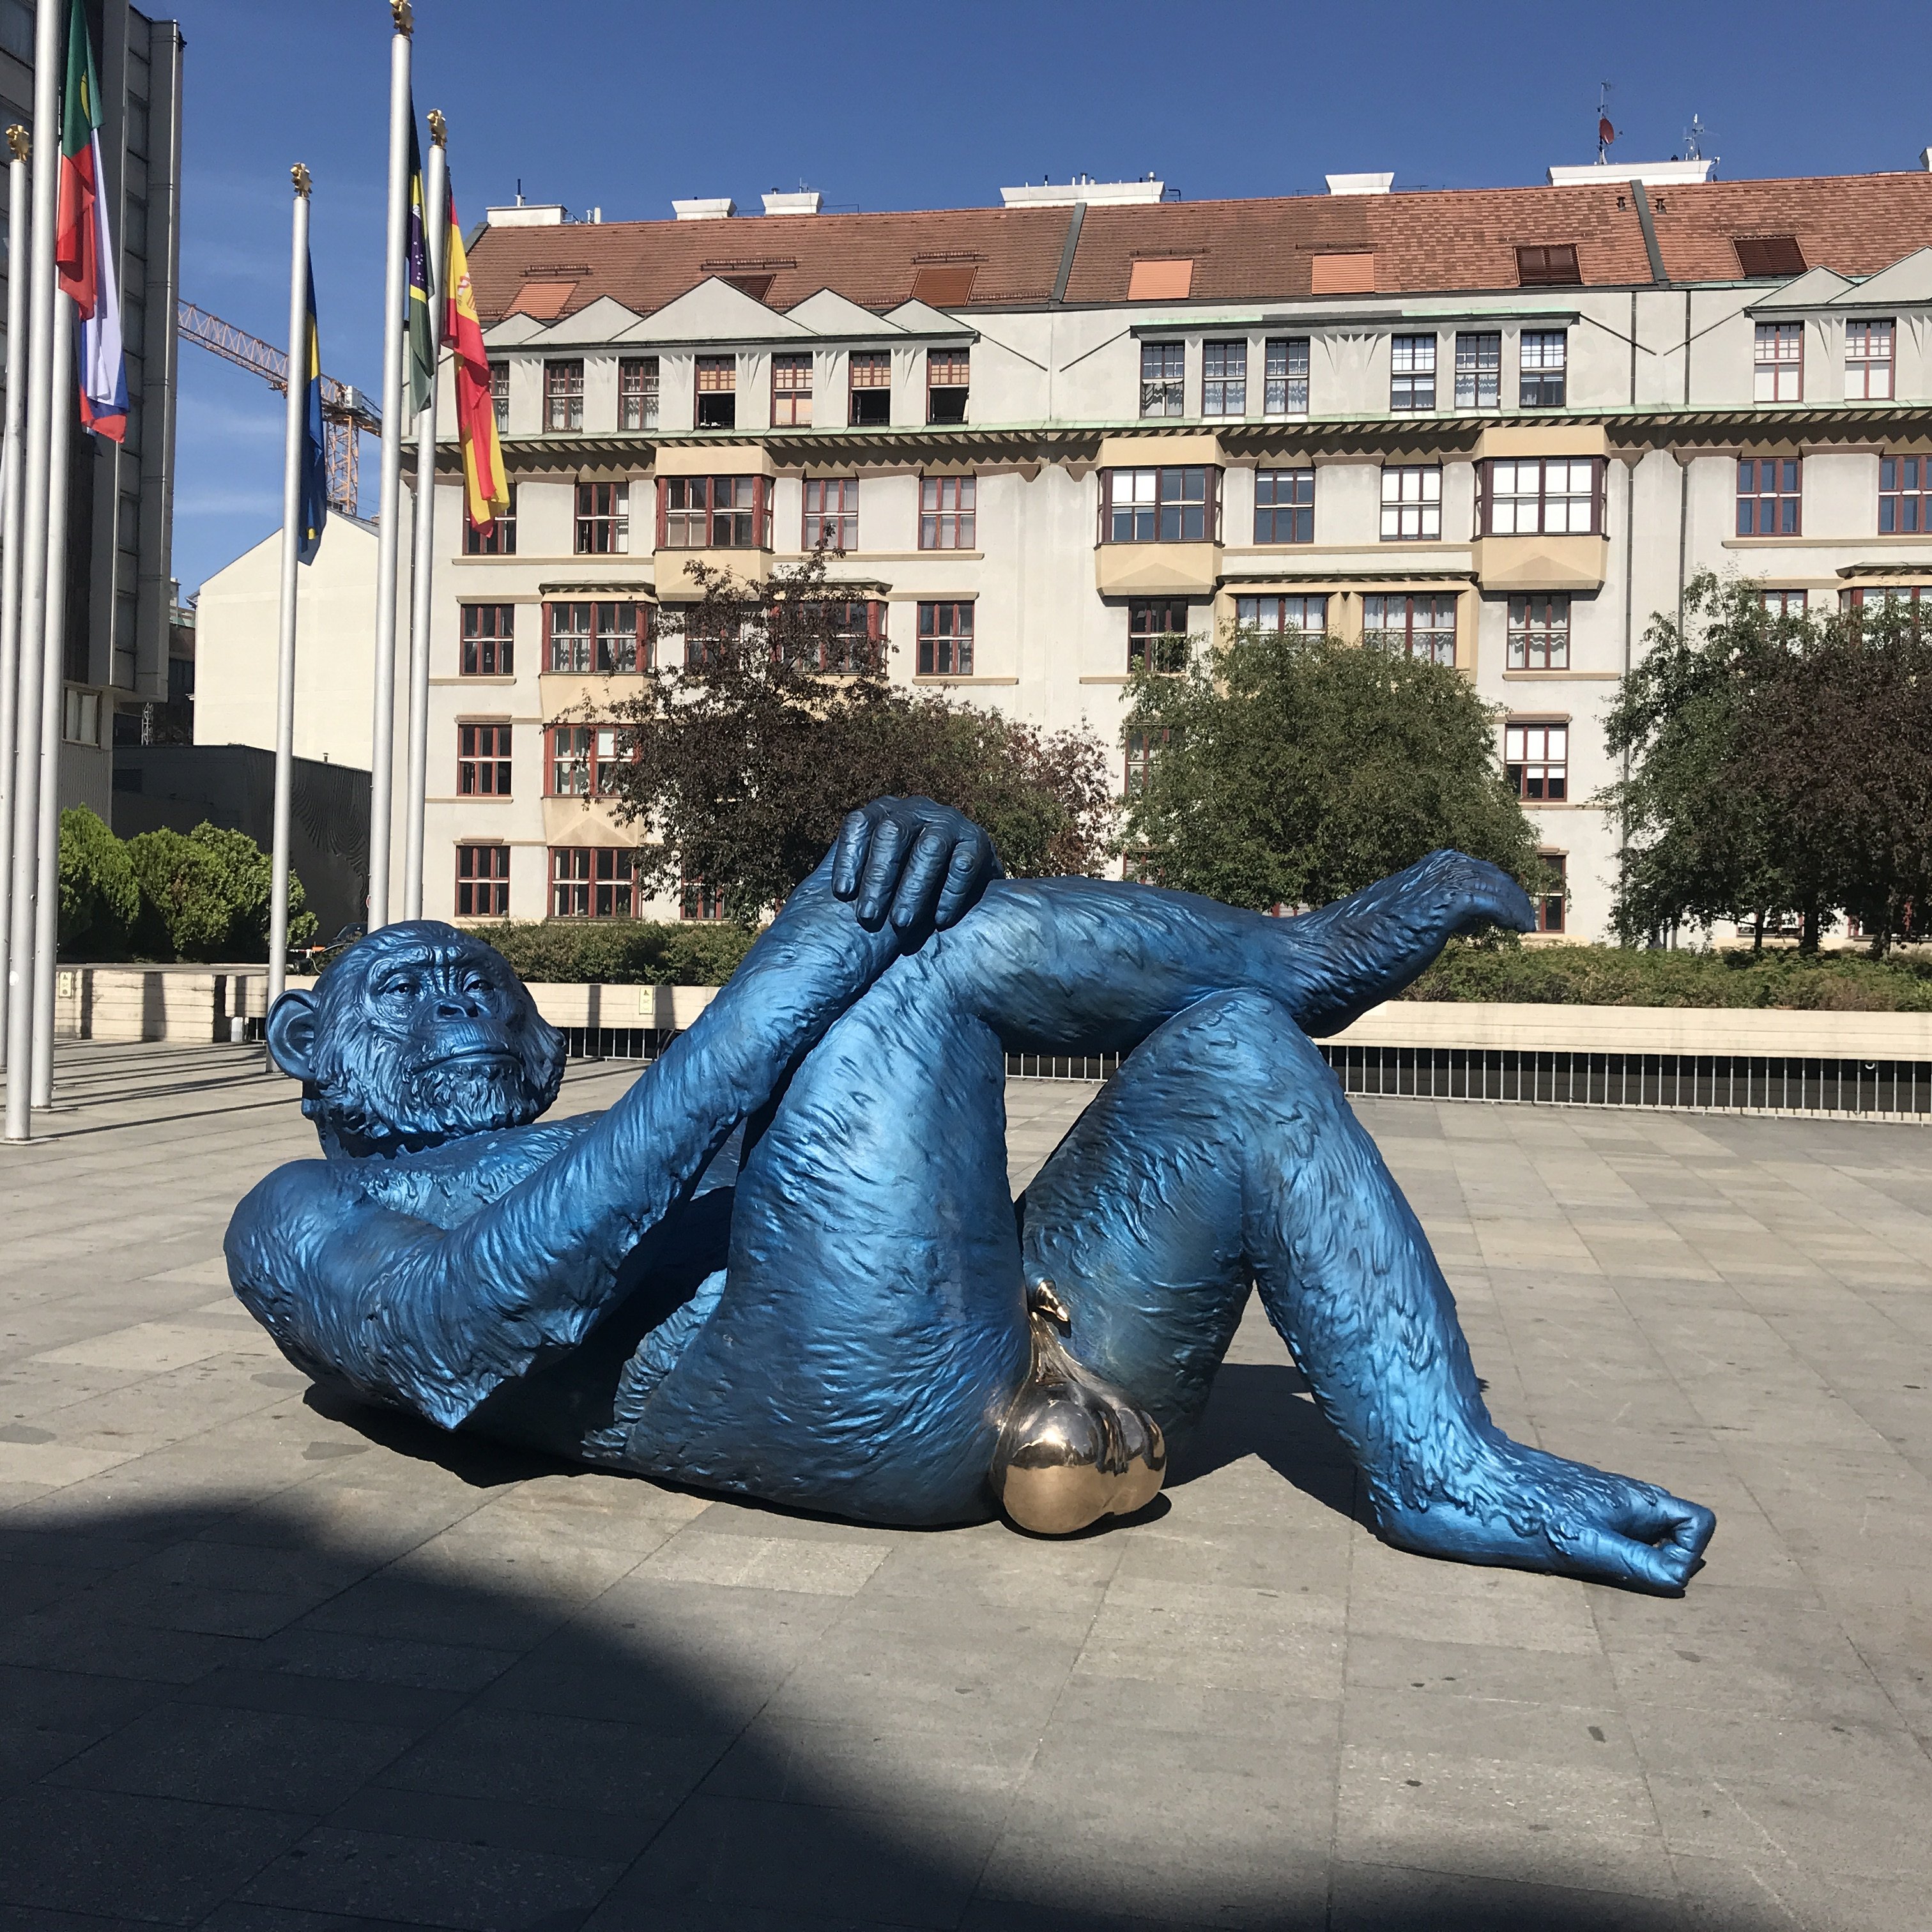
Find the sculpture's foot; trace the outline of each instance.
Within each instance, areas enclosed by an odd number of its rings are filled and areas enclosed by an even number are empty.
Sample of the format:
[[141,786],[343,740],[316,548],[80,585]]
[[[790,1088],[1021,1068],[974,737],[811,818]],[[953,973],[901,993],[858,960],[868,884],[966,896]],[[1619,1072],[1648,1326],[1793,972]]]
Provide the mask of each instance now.
[[1411,1551],[1471,1562],[1522,1567],[1663,1594],[1680,1594],[1699,1568],[1716,1525],[1712,1511],[1652,1485],[1548,1454],[1497,1435],[1472,1444],[1466,1461],[1438,1477],[1426,1502],[1392,1499],[1376,1484],[1378,1526],[1392,1543]]

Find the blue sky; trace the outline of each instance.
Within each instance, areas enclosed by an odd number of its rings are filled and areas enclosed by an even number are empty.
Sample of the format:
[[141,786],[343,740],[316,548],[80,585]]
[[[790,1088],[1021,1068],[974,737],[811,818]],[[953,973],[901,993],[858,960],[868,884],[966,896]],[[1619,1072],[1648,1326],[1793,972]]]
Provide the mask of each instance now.
[[[934,6],[661,5],[602,0],[418,0],[416,104],[447,114],[458,207],[466,225],[515,191],[616,219],[666,217],[672,196],[730,194],[752,210],[770,188],[817,187],[831,208],[996,205],[1000,186],[1083,171],[1106,179],[1156,172],[1187,199],[1320,191],[1324,172],[1394,169],[1398,186],[1464,187],[1540,182],[1548,163],[1592,159],[1598,81],[1610,80],[1618,159],[1670,157],[1697,112],[1726,178],[1908,169],[1932,137],[1932,103],[1924,84],[1932,36],[1924,0],[1867,0],[1853,11],[1761,0],[1756,6],[1462,4],[1046,4]],[[271,340],[286,332],[289,164],[306,160],[316,180],[314,238],[326,369],[346,381],[377,386],[388,9],[385,0],[177,0],[186,41],[182,289],[186,298]],[[280,402],[258,380],[184,344],[178,418],[175,567],[186,592],[279,524]]]

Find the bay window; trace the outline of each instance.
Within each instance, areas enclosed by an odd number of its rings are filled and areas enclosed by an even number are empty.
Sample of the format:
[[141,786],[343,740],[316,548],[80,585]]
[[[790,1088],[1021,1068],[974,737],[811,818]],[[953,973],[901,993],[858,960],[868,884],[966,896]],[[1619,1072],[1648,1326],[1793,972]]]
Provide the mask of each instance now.
[[544,669],[554,673],[616,674],[651,669],[654,660],[650,604],[640,602],[573,601],[548,602],[544,606],[545,636]]
[[1219,542],[1219,470],[1200,465],[1108,470],[1101,472],[1100,542],[1106,543]]
[[771,484],[762,476],[728,476],[665,478],[660,482],[660,548],[770,548],[771,545]]
[[1486,536],[1603,533],[1603,478],[1605,469],[1601,458],[1488,459],[1478,465],[1478,530]]

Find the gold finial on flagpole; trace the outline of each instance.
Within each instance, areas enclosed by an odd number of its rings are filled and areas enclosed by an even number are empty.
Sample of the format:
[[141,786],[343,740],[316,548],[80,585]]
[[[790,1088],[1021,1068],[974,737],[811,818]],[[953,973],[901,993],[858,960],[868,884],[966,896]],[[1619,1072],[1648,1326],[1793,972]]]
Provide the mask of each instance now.
[[391,0],[391,7],[395,32],[408,36],[412,33],[412,14],[410,0]]
[[304,164],[297,163],[291,169],[291,176],[296,194],[306,198],[310,194],[312,184],[310,176]]
[[28,160],[31,155],[31,138],[25,126],[16,124],[8,127],[6,130],[6,140],[13,158],[22,162]]
[[431,109],[426,118],[433,144],[437,147],[446,145],[447,124],[445,118],[440,110]]

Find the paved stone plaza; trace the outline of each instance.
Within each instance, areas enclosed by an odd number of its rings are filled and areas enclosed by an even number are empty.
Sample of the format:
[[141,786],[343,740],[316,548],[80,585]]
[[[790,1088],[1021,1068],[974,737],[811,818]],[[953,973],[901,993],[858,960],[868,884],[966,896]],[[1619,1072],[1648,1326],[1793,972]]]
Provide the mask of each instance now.
[[[1662,1481],[1719,1512],[1710,1563],[1682,1602],[1398,1555],[1356,1521],[1354,1480],[1272,1333],[1251,1313],[1197,1442],[1146,1520],[1064,1544],[1029,1541],[1002,1528],[890,1533],[780,1514],[520,1459],[388,1416],[321,1406],[228,1294],[220,1240],[236,1196],[273,1163],[314,1150],[289,1084],[263,1076],[255,1049],[75,1048],[51,1140],[0,1153],[0,1932],[163,1923],[238,1932],[339,1932],[372,1924],[610,1932],[1147,1926],[1442,1929],[1932,1928],[1932,1133],[1908,1127],[1378,1101],[1360,1108],[1437,1245],[1500,1422],[1532,1442]],[[1040,1084],[1011,1090],[1015,1174],[1030,1173],[1092,1090]],[[634,1070],[579,1069],[562,1106],[604,1104]]]

